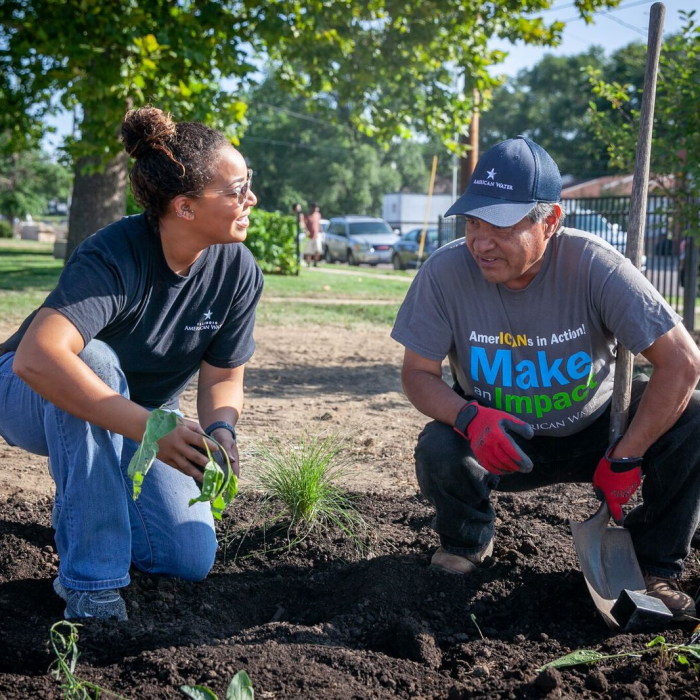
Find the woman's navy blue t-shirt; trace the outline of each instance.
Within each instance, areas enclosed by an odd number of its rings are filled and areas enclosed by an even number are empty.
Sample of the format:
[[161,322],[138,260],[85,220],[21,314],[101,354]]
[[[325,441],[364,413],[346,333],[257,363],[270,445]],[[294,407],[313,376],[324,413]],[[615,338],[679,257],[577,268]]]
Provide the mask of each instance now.
[[105,342],[116,352],[128,382],[131,400],[148,407],[177,406],[178,397],[203,360],[216,367],[231,368],[247,363],[254,351],[253,331],[256,306],[263,288],[262,273],[249,250],[241,244],[214,245],[203,251],[186,276],[175,273],[167,264],[157,232],[147,224],[143,214],[124,218],[93,234],[77,248],[64,268],[57,285],[42,306],[57,310],[72,322],[87,343],[94,338]]

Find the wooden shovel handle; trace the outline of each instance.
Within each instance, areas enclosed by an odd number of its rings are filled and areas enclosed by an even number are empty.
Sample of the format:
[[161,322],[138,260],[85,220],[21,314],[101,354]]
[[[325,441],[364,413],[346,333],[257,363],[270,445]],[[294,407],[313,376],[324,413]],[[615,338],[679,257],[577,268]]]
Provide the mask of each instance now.
[[[638,140],[630,205],[630,216],[627,234],[626,255],[638,269],[642,256],[646,215],[654,110],[659,59],[661,47],[665,7],[663,3],[657,2],[651,7],[648,34],[647,57],[645,70]],[[610,435],[610,443],[625,433],[628,421],[633,367],[633,355],[618,342],[611,412]]]

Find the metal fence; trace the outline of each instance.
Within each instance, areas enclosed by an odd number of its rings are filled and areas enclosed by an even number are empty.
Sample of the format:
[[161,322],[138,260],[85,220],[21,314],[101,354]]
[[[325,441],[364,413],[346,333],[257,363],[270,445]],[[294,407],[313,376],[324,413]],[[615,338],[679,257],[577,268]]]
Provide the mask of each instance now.
[[[697,285],[698,255],[697,244],[692,237],[685,236],[674,213],[672,202],[666,196],[648,195],[642,267],[646,276],[678,313],[682,315],[687,328],[692,331],[695,326],[695,312]],[[600,236],[624,253],[629,221],[630,197],[602,197],[590,198],[565,199],[562,203],[566,216],[565,225],[591,232]],[[465,217],[441,218],[438,224],[438,243],[443,245],[464,235]]]

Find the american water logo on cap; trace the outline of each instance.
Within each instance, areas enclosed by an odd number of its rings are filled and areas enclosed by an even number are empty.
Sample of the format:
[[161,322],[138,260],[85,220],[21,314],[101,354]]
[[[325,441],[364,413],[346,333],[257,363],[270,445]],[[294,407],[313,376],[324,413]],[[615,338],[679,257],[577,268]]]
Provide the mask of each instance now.
[[486,171],[487,178],[485,180],[476,178],[472,182],[473,185],[496,188],[502,190],[513,190],[513,186],[510,184],[502,182],[496,179],[497,172],[494,167]]

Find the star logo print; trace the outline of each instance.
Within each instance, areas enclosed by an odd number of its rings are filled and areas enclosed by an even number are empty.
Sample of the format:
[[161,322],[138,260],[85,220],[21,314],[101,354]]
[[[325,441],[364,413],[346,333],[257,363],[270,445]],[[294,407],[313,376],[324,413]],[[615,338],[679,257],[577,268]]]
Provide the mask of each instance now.
[[488,179],[493,180],[495,179],[495,175],[496,173],[495,169],[492,169],[488,171],[487,172]]
[[209,320],[211,317],[213,312],[209,311],[204,314],[204,318],[205,320]]

